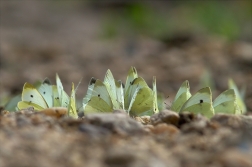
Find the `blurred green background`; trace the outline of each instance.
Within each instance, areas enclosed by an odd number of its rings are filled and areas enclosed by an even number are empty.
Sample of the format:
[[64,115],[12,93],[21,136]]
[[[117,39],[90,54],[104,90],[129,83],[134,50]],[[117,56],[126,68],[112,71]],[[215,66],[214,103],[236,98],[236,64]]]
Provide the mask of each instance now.
[[251,74],[252,54],[251,48],[252,40],[252,0],[217,1],[213,0],[199,1],[104,1],[93,0],[87,1],[75,0],[71,1],[61,0],[49,1],[11,0],[7,1],[1,0],[0,6],[0,100],[20,93],[25,82],[33,83],[48,76],[54,83],[55,73],[59,74],[67,92],[70,92],[71,82],[77,83],[83,78],[77,97],[80,99],[85,95],[88,83],[91,77],[103,79],[106,70],[110,68],[116,79],[125,81],[128,69],[132,66],[136,67],[139,73],[150,86],[152,81],[152,76],[157,76],[157,87],[159,91],[170,97],[170,102],[183,80],[189,79],[192,91],[199,90],[200,81],[206,70],[211,74],[213,83],[210,84],[217,89],[215,95],[227,89],[227,79],[232,77],[240,88],[247,85],[246,104],[252,104],[252,88],[251,84],[252,80]]
[[[237,1],[218,1],[210,0],[208,1],[173,1],[137,3],[118,3],[114,2],[107,6],[109,9],[106,15],[107,16],[104,22],[104,26],[103,35],[106,37],[113,37],[122,33],[131,34],[133,33],[142,34],[158,38],[174,36],[174,34],[180,34],[195,33],[222,36],[230,40],[242,39],[247,40],[251,40],[252,29],[251,25],[252,15],[252,1],[245,1],[241,0]],[[98,0],[94,5],[102,6]],[[114,5],[114,8],[110,7]]]

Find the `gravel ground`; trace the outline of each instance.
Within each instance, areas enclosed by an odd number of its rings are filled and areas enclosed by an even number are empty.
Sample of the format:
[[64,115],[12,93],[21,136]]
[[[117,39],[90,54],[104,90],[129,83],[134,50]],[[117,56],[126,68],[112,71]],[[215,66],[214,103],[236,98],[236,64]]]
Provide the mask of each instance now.
[[[13,95],[20,93],[25,82],[34,83],[47,77],[54,81],[55,73],[59,73],[66,91],[70,93],[71,82],[77,83],[83,78],[77,94],[77,99],[81,100],[86,92],[88,83],[91,77],[103,79],[107,69],[111,69],[116,79],[125,80],[130,66],[135,66],[139,74],[151,85],[153,75],[157,77],[157,89],[165,95],[168,108],[181,83],[185,80],[189,80],[192,94],[201,88],[200,81],[206,70],[211,72],[214,88],[212,89],[214,98],[221,92],[227,89],[227,78],[233,78],[239,88],[246,85],[245,101],[248,111],[252,111],[252,53],[252,42],[237,40],[232,42],[217,36],[207,36],[200,34],[185,34],[184,40],[177,36],[164,40],[153,38],[140,34],[129,35],[123,34],[111,39],[104,39],[101,35],[103,31],[103,22],[106,17],[106,11],[77,4],[71,7],[64,6],[59,7],[38,1],[1,1],[0,9],[1,13],[0,36],[0,100]],[[17,166],[21,167],[64,166],[116,167],[120,166],[139,167],[186,167],[252,167],[252,121],[251,112],[241,116],[229,115],[216,115],[211,120],[187,113],[177,114],[165,109],[161,114],[152,116],[147,124],[143,125],[140,118],[133,119],[123,114],[98,114],[75,120],[68,118],[57,119],[29,110],[24,110],[19,112],[6,114],[2,111],[0,118],[0,166],[7,167]]]

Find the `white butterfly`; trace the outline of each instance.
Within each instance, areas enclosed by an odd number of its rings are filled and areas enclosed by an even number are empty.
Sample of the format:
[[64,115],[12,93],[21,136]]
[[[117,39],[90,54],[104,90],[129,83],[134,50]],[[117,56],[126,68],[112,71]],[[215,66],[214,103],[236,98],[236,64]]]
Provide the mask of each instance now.
[[238,105],[237,104],[235,93],[236,92],[232,89],[229,89],[223,92],[214,100],[213,105],[215,113],[219,113],[234,114],[241,114],[241,111]]
[[86,115],[87,114],[97,112],[112,112],[113,110],[120,109],[125,110],[129,115],[134,116],[143,115],[153,113],[154,106],[153,98],[156,94],[150,89],[146,83],[143,78],[137,76],[137,72],[135,68],[131,67],[128,73],[125,89],[121,81],[116,81],[113,76],[109,69],[106,74],[103,82],[96,80],[92,78],[89,84],[87,93],[83,100],[84,111]]
[[[37,88],[32,85],[33,84],[25,83],[22,92],[21,101],[17,103],[18,109],[24,109],[30,107],[34,107],[35,110],[40,111],[48,108],[55,107],[62,107],[72,109],[70,110],[69,111],[71,116],[76,117],[77,117],[77,114],[75,104],[75,94],[74,85],[72,88],[72,94],[70,98],[69,97],[65,91],[63,90],[63,86],[60,79],[58,75],[56,73],[56,81],[57,85],[51,85],[50,81],[46,78],[43,82],[43,83],[39,84]],[[50,110],[46,110],[47,113]],[[57,108],[60,109],[62,108]]]

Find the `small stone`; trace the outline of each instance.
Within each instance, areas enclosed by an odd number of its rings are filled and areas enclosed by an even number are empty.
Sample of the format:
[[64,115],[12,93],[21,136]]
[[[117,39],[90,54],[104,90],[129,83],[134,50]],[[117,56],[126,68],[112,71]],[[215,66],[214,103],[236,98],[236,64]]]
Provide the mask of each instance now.
[[170,134],[175,134],[179,132],[179,129],[173,125],[169,124],[162,123],[160,124],[159,124],[152,129],[151,128],[152,133],[157,134],[169,133]]
[[187,123],[182,125],[181,127],[181,131],[184,133],[190,133],[195,132],[199,134],[204,134],[207,128],[210,127],[212,128],[210,129],[215,129],[211,127],[213,126],[211,125],[210,125],[209,121],[206,117],[200,116],[195,116],[193,120],[194,121],[187,122]]
[[250,167],[252,166],[251,155],[252,155],[251,152],[249,153],[242,152],[237,149],[228,149],[230,150],[226,150],[222,155],[218,157],[217,161],[219,161],[222,166],[235,167]]
[[152,115],[150,119],[152,124],[155,125],[162,123],[172,124],[176,126],[177,126],[179,121],[179,117],[178,113],[168,110],[164,110],[156,114]]
[[98,138],[103,136],[106,135],[110,134],[108,129],[104,128],[100,126],[98,126],[87,124],[81,124],[79,127],[79,131],[83,132],[84,133],[93,138]]
[[154,126],[150,124],[146,125],[144,127],[146,131],[147,132],[151,132],[154,128]]
[[184,124],[189,123],[196,119],[196,115],[190,112],[183,112],[179,113],[179,119],[180,117],[179,122],[179,127],[180,127]]
[[216,122],[222,125],[222,126],[231,127],[234,129],[242,129],[246,130],[251,131],[252,127],[252,116],[240,115],[223,114],[215,114],[211,119],[212,122]]
[[82,111],[80,112],[78,112],[78,116],[79,118],[83,118],[84,116],[84,112]]
[[34,107],[28,107],[28,108],[20,110],[19,112],[22,114],[29,114],[34,112]]
[[138,117],[135,117],[135,120],[142,123],[142,124],[146,125],[150,123],[150,116],[142,116]]
[[39,111],[40,112],[44,113],[45,115],[57,118],[60,118],[64,116],[68,113],[68,109],[64,107],[50,107],[52,108],[47,108],[43,110]]
[[0,115],[5,115],[11,113],[9,111],[5,110],[1,110],[0,113]]
[[26,117],[24,116],[26,115],[18,115],[16,119],[17,125],[18,127],[22,127],[26,126],[31,125],[31,120]]
[[100,126],[101,126],[113,132],[113,133],[117,133],[123,135],[141,134],[141,133],[145,132],[143,125],[131,118],[127,115],[123,114],[103,113],[99,113],[95,114],[90,114],[86,116],[84,120],[88,122],[93,125]]

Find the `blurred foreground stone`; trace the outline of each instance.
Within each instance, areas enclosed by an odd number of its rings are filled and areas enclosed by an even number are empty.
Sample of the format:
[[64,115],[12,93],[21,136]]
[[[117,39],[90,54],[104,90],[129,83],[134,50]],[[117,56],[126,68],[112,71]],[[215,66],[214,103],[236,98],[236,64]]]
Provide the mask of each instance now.
[[[204,117],[195,116],[185,113],[180,114],[178,122],[183,121],[176,126],[173,122],[165,121],[157,123],[144,125],[124,114],[97,114],[89,115],[81,119],[77,120],[65,117],[58,119],[44,115],[45,114],[26,110],[19,112],[1,115],[0,120],[0,141],[1,145],[0,154],[0,166],[6,167],[19,166],[30,166],[34,167],[49,166],[59,167],[66,166],[115,167],[119,166],[126,167],[165,167],[169,166],[174,167],[203,167],[207,166],[222,167],[252,167],[252,127],[252,116],[218,115],[209,120]],[[173,115],[168,113],[159,115]]]

